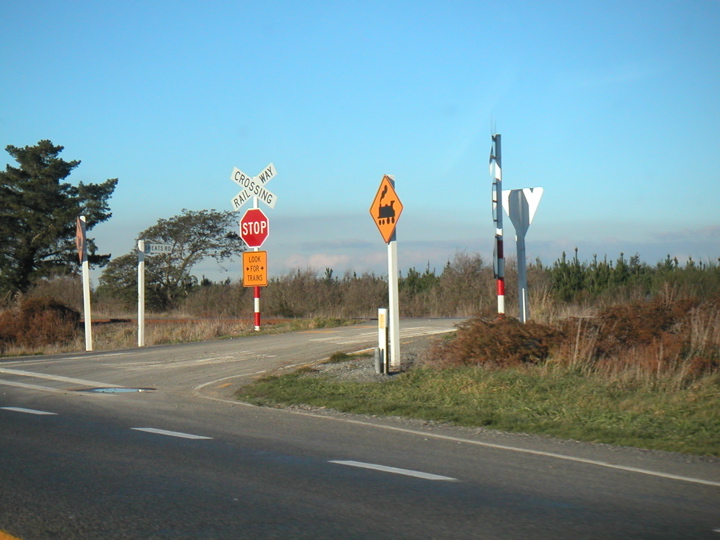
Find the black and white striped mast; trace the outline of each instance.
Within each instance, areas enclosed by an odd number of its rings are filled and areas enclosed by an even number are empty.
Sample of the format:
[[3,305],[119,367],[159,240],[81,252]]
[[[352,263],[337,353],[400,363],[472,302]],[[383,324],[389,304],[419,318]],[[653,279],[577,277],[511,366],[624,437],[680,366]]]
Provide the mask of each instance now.
[[505,295],[505,267],[503,243],[502,198],[502,183],[501,138],[501,134],[492,134],[492,144],[489,163],[490,173],[493,180],[492,191],[492,214],[495,227],[494,264],[494,275],[497,282],[498,310],[499,315],[505,313],[504,297]]

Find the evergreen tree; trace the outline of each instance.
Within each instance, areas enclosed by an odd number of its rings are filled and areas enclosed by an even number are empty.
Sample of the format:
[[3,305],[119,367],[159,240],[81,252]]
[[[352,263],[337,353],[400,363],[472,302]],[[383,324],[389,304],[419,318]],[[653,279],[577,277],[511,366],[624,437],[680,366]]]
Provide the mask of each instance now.
[[[5,150],[18,162],[19,168],[7,165],[5,171],[0,171],[0,269],[0,292],[7,294],[26,291],[35,279],[77,270],[79,264],[75,242],[76,220],[79,215],[86,215],[87,231],[111,217],[108,202],[117,184],[117,179],[110,179],[101,184],[85,184],[81,182],[74,186],[64,181],[81,161],[66,161],[58,157],[64,147],[54,145],[48,140],[41,140],[37,145],[20,148],[10,145]],[[88,239],[88,260],[91,265],[104,266],[111,255],[99,255],[93,239]]]

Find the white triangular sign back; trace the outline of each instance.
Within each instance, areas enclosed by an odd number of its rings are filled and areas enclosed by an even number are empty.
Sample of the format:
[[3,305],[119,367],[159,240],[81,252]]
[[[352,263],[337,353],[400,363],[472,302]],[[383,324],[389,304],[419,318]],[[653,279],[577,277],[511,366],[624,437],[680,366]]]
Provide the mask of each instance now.
[[536,188],[524,188],[523,191],[526,200],[528,204],[529,216],[529,223],[532,223],[535,214],[539,205],[539,203],[544,191],[540,186]]
[[502,194],[503,207],[510,218],[515,228],[517,235],[524,237],[534,217],[544,190],[541,188],[525,188],[516,190],[504,190]]

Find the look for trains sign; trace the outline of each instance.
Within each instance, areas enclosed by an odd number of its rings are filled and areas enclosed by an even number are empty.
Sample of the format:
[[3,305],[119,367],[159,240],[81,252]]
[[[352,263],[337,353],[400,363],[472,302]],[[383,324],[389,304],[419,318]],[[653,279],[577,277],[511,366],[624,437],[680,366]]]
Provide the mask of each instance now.
[[394,234],[397,222],[403,209],[403,206],[398,197],[394,189],[394,182],[389,176],[385,175],[382,180],[374,200],[370,208],[370,213],[386,244],[391,241]]
[[245,251],[243,254],[243,287],[264,287],[268,285],[267,251]]

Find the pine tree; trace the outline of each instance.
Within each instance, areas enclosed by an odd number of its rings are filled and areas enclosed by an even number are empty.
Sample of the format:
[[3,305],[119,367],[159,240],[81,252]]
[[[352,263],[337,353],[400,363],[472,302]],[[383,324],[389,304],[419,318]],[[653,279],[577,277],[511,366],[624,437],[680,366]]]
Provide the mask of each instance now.
[[[64,147],[54,145],[48,140],[42,140],[37,145],[20,148],[10,145],[5,150],[18,162],[19,168],[7,165],[5,171],[0,171],[0,277],[0,292],[7,294],[26,291],[36,279],[77,270],[79,264],[75,242],[76,220],[79,215],[86,215],[87,231],[111,217],[108,202],[117,184],[117,179],[110,179],[101,184],[85,184],[81,182],[76,186],[63,182],[81,162],[76,160],[66,161],[58,157]],[[103,266],[111,255],[99,255],[94,240],[88,239],[88,260],[91,265]]]

